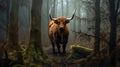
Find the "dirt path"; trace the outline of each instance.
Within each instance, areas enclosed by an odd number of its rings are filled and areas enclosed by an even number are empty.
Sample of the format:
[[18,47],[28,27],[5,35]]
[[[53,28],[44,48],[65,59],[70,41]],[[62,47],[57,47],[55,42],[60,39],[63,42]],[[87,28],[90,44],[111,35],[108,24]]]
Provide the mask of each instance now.
[[67,61],[68,56],[70,55],[70,52],[67,48],[67,52],[66,56],[54,55],[52,53],[52,49],[53,48],[49,47],[45,49],[44,49],[50,57],[52,57],[57,63],[58,64],[53,64],[49,67],[81,67],[80,64],[73,63],[72,61],[70,62],[71,61]]
[[57,60],[57,64],[52,64],[51,67],[80,67],[80,64],[72,63],[74,62],[70,61],[72,62],[66,61],[68,57],[70,54],[71,53],[67,53],[66,56],[54,56],[51,54],[49,54],[50,57],[51,55],[52,59],[53,57],[56,62]]

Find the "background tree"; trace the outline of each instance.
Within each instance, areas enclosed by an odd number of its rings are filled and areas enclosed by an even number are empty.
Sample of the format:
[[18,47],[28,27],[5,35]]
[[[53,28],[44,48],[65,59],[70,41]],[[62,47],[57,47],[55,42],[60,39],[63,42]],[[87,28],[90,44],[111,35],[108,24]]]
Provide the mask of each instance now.
[[32,0],[21,0],[19,1],[19,5],[18,18],[18,24],[19,30],[18,28],[19,34],[18,33],[19,37],[19,43],[21,48],[26,49],[28,48],[29,44],[30,36],[31,22],[31,12],[32,4]]
[[9,17],[9,8],[10,4],[9,6],[10,2],[9,0],[1,0],[0,3],[0,58],[1,60],[4,54],[4,49],[5,51],[4,47],[7,41],[8,35],[7,37],[8,31],[7,33],[8,29]]
[[[10,64],[10,60],[8,56],[8,53],[5,47],[7,43],[8,35],[7,37],[8,33],[8,29],[9,17],[9,11],[10,1],[8,0],[1,0],[0,3],[0,65],[1,67],[6,66],[6,67],[10,66],[9,62]],[[4,62],[3,63],[3,61],[4,61]]]
[[[118,9],[119,9],[119,3],[120,3],[120,0],[109,0],[109,7],[110,7],[110,17],[109,18],[110,18],[110,40],[109,40],[109,52],[111,57],[111,63],[112,65],[115,65],[116,62],[115,62],[115,54],[114,54],[115,52],[114,51],[117,44],[116,44],[116,36],[117,36],[117,16],[118,16],[119,12],[118,12]],[[114,56],[113,56],[114,55]]]
[[100,0],[96,0],[95,3],[95,19],[96,17],[95,26],[95,41],[94,48],[94,52],[97,53],[100,51]]
[[19,5],[19,1],[17,0],[11,0],[10,3],[11,1],[10,5],[11,4],[10,12],[10,16],[9,29],[9,43],[10,47],[14,47],[13,48],[12,50],[16,50],[17,60],[18,63],[23,64],[23,58],[20,46],[19,47],[18,36],[19,38],[18,33],[18,15]]

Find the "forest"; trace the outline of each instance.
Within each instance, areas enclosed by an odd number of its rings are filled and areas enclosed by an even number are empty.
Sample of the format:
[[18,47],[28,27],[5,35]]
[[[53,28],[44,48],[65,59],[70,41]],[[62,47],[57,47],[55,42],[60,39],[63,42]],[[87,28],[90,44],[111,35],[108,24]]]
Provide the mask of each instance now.
[[[120,14],[120,0],[0,0],[0,67],[120,67]],[[65,16],[67,18],[73,17],[73,19],[67,24],[69,31],[68,44],[67,42],[66,49],[66,55],[54,55],[52,52],[52,45],[50,39],[48,35],[49,30],[48,25],[51,20],[50,15],[51,13],[51,17],[56,18],[61,16]]]

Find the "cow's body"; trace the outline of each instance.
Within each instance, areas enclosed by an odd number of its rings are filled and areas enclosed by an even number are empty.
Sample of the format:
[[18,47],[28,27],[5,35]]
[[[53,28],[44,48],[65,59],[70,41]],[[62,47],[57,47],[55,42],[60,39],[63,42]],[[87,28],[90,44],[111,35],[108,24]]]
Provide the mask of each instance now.
[[68,41],[69,31],[67,25],[68,22],[69,24],[69,21],[73,19],[74,15],[74,13],[72,17],[73,18],[67,18],[62,16],[55,19],[54,19],[50,16],[51,21],[49,22],[48,27],[48,34],[52,44],[53,52],[53,53],[57,53],[55,51],[55,46],[57,46],[58,51],[59,55],[61,52],[60,48],[61,49],[62,46],[62,54],[65,54],[66,52],[66,45]]
[[[58,25],[53,22],[55,21],[51,21],[49,24],[49,36],[52,42],[55,42],[53,43],[57,42],[61,44],[62,44],[68,41],[68,37],[69,33],[68,28],[69,27],[65,26],[65,31],[61,32],[59,29]],[[52,24],[51,25],[51,23],[52,23]]]
[[[60,47],[62,46],[63,50],[62,53],[66,53],[65,49],[66,47],[66,45],[68,41],[68,37],[69,33],[67,25],[64,26],[64,31],[60,31],[60,29],[59,25],[54,22],[56,21],[51,20],[53,21],[50,21],[48,26],[49,26],[48,30],[50,31],[48,31],[49,37],[50,38],[52,45],[54,54],[55,52],[55,44],[56,44],[58,51],[59,54],[60,52]],[[64,17],[61,17],[58,19],[62,21],[62,18]],[[64,20],[63,19],[63,21],[64,21]],[[61,44],[62,44],[63,45],[61,45]]]

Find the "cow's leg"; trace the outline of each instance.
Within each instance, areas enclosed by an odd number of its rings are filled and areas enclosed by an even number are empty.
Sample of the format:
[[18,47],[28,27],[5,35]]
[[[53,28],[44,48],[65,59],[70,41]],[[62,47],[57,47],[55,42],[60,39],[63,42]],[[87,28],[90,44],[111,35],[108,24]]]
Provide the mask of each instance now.
[[62,47],[63,49],[62,54],[66,54],[66,44],[63,44]]
[[62,47],[63,51],[62,50],[62,55],[66,55],[66,46],[68,41],[67,40],[63,43]]
[[60,44],[58,43],[56,43],[59,55],[61,53],[60,50]]
[[52,41],[52,44],[53,54],[57,53],[55,51],[55,45]]

